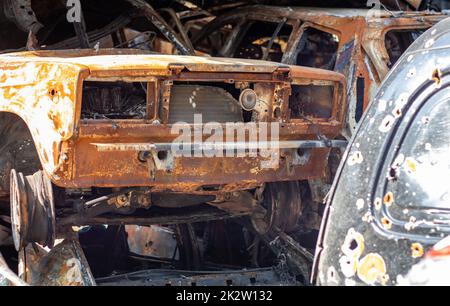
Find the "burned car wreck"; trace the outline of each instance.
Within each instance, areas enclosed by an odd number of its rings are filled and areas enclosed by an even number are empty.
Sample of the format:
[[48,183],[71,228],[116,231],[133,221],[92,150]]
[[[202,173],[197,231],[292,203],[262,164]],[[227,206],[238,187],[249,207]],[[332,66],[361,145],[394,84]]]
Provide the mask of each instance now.
[[[433,284],[448,285],[446,269],[449,263],[443,260],[448,253],[449,217],[448,213],[449,175],[448,158],[449,140],[448,133],[449,83],[448,74],[449,22],[448,18],[427,31],[408,49],[384,84],[371,105],[349,146],[337,174],[329,199],[316,252],[314,276],[317,283],[323,285],[372,285]],[[409,271],[423,259],[426,263]],[[344,192],[351,186],[353,193]]]
[[[274,6],[247,4],[267,1],[156,1],[133,0],[113,1],[28,1],[0,0],[0,34],[13,38],[0,40],[0,285],[222,285],[397,284],[392,272],[407,273],[405,266],[392,268],[399,261],[374,255],[378,241],[373,232],[388,231],[397,226],[396,209],[379,212],[380,200],[394,201],[392,192],[378,199],[360,219],[366,201],[356,200],[357,212],[349,210],[342,200],[354,184],[331,186],[335,175],[343,182],[342,171],[357,179],[355,194],[364,193],[371,166],[359,173],[351,172],[359,164],[365,167],[371,157],[360,146],[364,141],[351,145],[351,154],[343,152],[367,109],[381,109],[390,103],[376,98],[380,84],[401,65],[398,60],[409,46],[428,29],[448,16],[444,13],[427,10],[445,8],[446,1],[386,0],[370,9],[356,0],[316,3],[283,1]],[[411,250],[414,260],[403,260],[410,266],[432,246],[429,236],[401,244],[402,251]],[[399,167],[388,171],[389,182],[398,181]],[[444,80],[440,68],[429,77],[434,83]],[[423,225],[410,220],[408,234]],[[395,119],[402,117],[402,108],[391,113]],[[405,79],[411,80],[418,72],[411,69]],[[367,257],[353,246],[366,246]],[[406,207],[401,213],[408,214],[415,207]],[[374,218],[384,213],[380,226]],[[393,122],[390,117],[382,122],[388,126]],[[376,274],[379,267],[389,272]],[[378,144],[371,136],[367,143]]]
[[[348,112],[346,120],[346,129],[341,132],[347,139],[351,136],[364,111],[376,93],[378,88],[390,69],[411,43],[427,29],[448,16],[443,13],[427,11],[391,11],[380,9],[319,8],[309,7],[283,7],[258,5],[239,8],[224,14],[214,19],[200,31],[193,36],[192,41],[196,49],[215,56],[269,60],[290,64],[318,68],[345,74],[347,82],[346,97],[348,105]],[[312,92],[294,92],[306,105],[310,99],[316,98]]]
[[[37,250],[30,247],[30,243],[51,249],[60,238],[73,235],[73,226],[179,224],[248,216],[252,228],[261,235],[273,230],[284,232],[296,227],[301,213],[300,180],[324,177],[327,172],[327,158],[331,148],[345,146],[347,142],[333,140],[342,129],[345,113],[344,95],[345,79],[338,73],[305,67],[289,66],[272,62],[147,54],[138,50],[88,50],[40,51],[6,54],[0,56],[2,68],[0,77],[1,109],[1,172],[0,194],[6,205],[10,199],[12,232],[16,249],[26,255]],[[213,130],[198,136],[193,132],[183,144],[192,155],[177,155],[173,148],[179,144],[177,123],[189,131],[206,129],[212,121],[216,129],[231,123],[232,129],[223,140],[207,141]],[[293,86],[327,88],[330,99],[319,101],[317,107],[298,109],[290,93]],[[247,156],[250,151],[271,154]],[[210,150],[220,154],[205,157]],[[191,253],[188,260],[195,266]],[[222,153],[227,150],[232,152],[231,156]],[[28,274],[34,269],[25,267]],[[200,114],[203,121],[195,121]],[[270,138],[276,132],[278,138]]]

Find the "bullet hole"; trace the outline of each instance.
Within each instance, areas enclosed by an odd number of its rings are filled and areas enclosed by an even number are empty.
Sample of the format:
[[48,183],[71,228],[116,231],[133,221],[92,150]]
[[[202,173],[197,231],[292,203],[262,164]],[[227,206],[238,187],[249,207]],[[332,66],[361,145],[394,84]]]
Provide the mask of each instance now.
[[435,87],[438,88],[440,88],[441,84],[441,77],[442,75],[439,69],[437,68],[433,70],[431,78],[435,83]]
[[387,178],[389,181],[393,181],[397,180],[397,179],[399,175],[399,170],[400,169],[396,168],[391,167],[388,172]]
[[380,210],[382,205],[382,201],[381,198],[376,198],[374,202],[374,206],[376,210]]
[[255,277],[251,277],[250,279],[250,283],[253,285],[256,284],[256,278]]
[[332,266],[330,266],[327,271],[327,282],[329,283],[333,283],[337,284],[338,283],[336,275],[336,271],[334,267]]
[[380,284],[381,283],[382,285],[386,285],[389,280],[389,276],[388,274],[384,274],[381,278]]
[[226,286],[232,286],[233,282],[231,279],[227,279],[226,282]]
[[392,221],[385,217],[384,216],[381,220],[381,222],[384,228],[388,230],[392,228]]
[[414,258],[418,258],[423,256],[424,252],[424,250],[423,246],[419,243],[413,243],[411,246],[412,257]]
[[384,200],[384,204],[387,206],[391,206],[393,204],[394,200],[394,196],[392,192],[387,192],[389,193],[386,193],[383,199]]
[[434,44],[435,40],[433,38],[429,40],[425,43],[425,48],[429,48]]
[[349,258],[356,258],[356,259],[360,257],[364,250],[365,245],[364,244],[364,238],[361,234],[357,232],[352,228],[350,230],[349,228],[347,235],[341,248],[342,252]]
[[393,116],[396,118],[398,118],[402,116],[402,110],[401,108],[397,106],[397,108],[396,106],[392,112]]
[[339,260],[339,262],[341,270],[345,277],[351,277],[355,275],[357,267],[357,262],[355,259],[344,255]]
[[391,128],[395,120],[395,118],[390,115],[387,115],[382,121],[379,127],[379,131],[384,133],[389,131]]
[[407,72],[409,73],[406,75],[410,78],[414,77],[416,74],[416,69],[415,67],[411,69]]
[[361,152],[360,151],[356,151],[349,157],[348,164],[351,166],[357,164],[361,164],[363,161],[363,156]]
[[355,250],[358,246],[358,242],[354,239],[352,240],[351,241],[349,247],[350,250]]
[[428,124],[430,122],[430,118],[427,116],[425,116],[421,118],[422,125],[423,124]]
[[409,96],[409,94],[405,92],[401,94],[400,95],[398,99],[397,99],[395,104],[401,107],[402,107],[407,103]]

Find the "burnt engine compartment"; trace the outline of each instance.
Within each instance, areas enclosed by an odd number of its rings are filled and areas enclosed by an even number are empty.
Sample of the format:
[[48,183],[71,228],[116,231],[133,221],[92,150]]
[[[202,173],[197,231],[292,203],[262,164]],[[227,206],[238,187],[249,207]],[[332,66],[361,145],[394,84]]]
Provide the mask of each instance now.
[[82,115],[80,119],[144,119],[146,115],[146,100],[147,83],[137,82],[133,83],[121,82],[95,82],[85,81],[83,91]]

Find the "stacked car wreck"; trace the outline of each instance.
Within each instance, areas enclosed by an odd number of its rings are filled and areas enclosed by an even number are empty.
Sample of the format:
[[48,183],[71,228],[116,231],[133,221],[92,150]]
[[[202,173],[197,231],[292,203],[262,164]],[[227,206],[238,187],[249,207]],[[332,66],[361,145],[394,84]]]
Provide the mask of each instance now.
[[[345,112],[343,100],[344,78],[336,73],[260,61],[157,55],[147,55],[134,51],[101,50],[87,51],[40,51],[2,55],[1,102],[4,150],[2,168],[2,194],[10,197],[14,240],[18,251],[31,242],[51,247],[63,226],[103,224],[169,224],[216,219],[217,212],[196,214],[191,211],[176,217],[155,215],[151,211],[143,215],[139,210],[153,207],[185,207],[208,203],[226,212],[230,216],[255,215],[260,207],[255,223],[264,222],[262,231],[267,231],[273,223],[251,191],[273,181],[291,181],[324,176],[329,148],[343,143],[324,140],[336,137],[341,129]],[[201,127],[193,120],[198,108],[207,122],[212,121],[222,124],[229,122],[255,122],[258,130],[263,123],[275,122],[279,125],[279,147],[281,158],[275,167],[261,168],[261,158],[224,156],[220,157],[174,156],[171,145],[177,136],[171,129],[181,119],[193,129]],[[292,117],[293,110],[289,108],[290,84],[297,86],[332,86],[334,94],[329,106],[329,117],[317,118],[305,112],[305,119]],[[289,207],[291,199],[285,199],[286,211],[277,212],[276,222],[282,229],[295,226],[300,212],[299,202]],[[238,103],[245,89],[257,95],[257,103],[250,109]],[[220,145],[238,150],[237,134]],[[247,133],[244,140],[255,149],[262,150],[262,141],[253,143]],[[124,110],[139,104],[144,111],[131,114]],[[21,134],[6,133],[12,125],[20,128]],[[281,217],[287,213],[293,213],[289,221]],[[290,182],[285,182],[287,188],[298,188]],[[325,139],[316,140],[319,134]]]
[[[27,51],[0,54],[0,211],[11,215],[0,220],[0,231],[10,222],[12,241],[7,230],[0,232],[0,244],[13,244],[18,252],[18,275],[28,283],[50,285],[143,284],[139,278],[154,277],[150,284],[167,285],[166,276],[181,284],[218,284],[268,282],[281,275],[274,283],[307,284],[310,276],[314,247],[323,209],[321,204],[328,191],[344,148],[378,87],[404,51],[420,34],[447,16],[441,13],[343,9],[329,9],[251,6],[236,9],[217,17],[199,8],[182,12],[167,8],[156,11],[146,1],[128,0],[120,13],[99,22],[99,29],[87,30],[85,16],[73,23],[73,30],[40,24],[37,15],[51,17],[51,13],[27,2],[24,8],[32,13],[25,19],[19,6],[12,6],[6,17],[28,33]],[[19,285],[24,283],[0,262],[0,278]],[[199,276],[195,270],[227,271],[227,276]],[[188,278],[180,281],[176,268],[193,270]],[[132,271],[138,280],[113,275],[119,272]],[[242,267],[257,269],[235,272]],[[106,251],[99,251],[99,240]],[[111,255],[108,260],[98,259]]]

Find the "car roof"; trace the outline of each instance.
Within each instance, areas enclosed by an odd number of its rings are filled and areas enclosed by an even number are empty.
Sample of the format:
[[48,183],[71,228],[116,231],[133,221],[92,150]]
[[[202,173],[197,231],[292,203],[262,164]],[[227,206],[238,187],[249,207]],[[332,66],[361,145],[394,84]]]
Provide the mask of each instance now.
[[112,74],[116,71],[145,70],[146,75],[170,75],[172,67],[179,69],[186,69],[192,72],[213,72],[272,73],[279,69],[289,69],[291,76],[324,80],[343,81],[343,76],[338,73],[321,69],[307,67],[291,66],[282,63],[267,61],[247,59],[211,57],[189,56],[157,54],[135,49],[83,49],[79,50],[47,50],[10,53],[0,55],[0,65],[21,65],[26,68],[26,65],[34,63],[42,63],[57,64],[68,68],[76,66],[78,70],[89,70],[92,75],[98,72],[103,75]]
[[330,8],[308,7],[287,7],[258,5],[253,5],[239,8],[231,12],[237,13],[240,11],[247,11],[256,14],[266,14],[275,17],[281,17],[295,16],[300,18],[309,16],[313,16],[347,18],[364,17],[368,19],[385,18],[409,18],[431,16],[449,16],[444,13],[428,11],[391,11],[386,9],[364,8]]
[[84,49],[82,50],[53,50],[31,51],[20,52],[4,54],[0,55],[0,63],[3,62],[10,64],[14,62],[18,63],[47,62],[52,63],[78,65],[93,71],[99,70],[132,69],[146,69],[166,71],[172,66],[182,65],[191,71],[215,71],[269,73],[273,72],[281,67],[286,67],[286,65],[280,63],[265,61],[241,59],[174,55],[156,54],[133,49],[100,49],[97,51],[93,49]]

